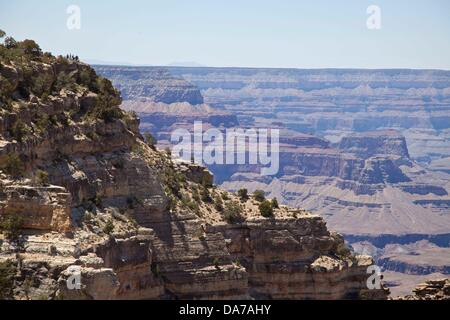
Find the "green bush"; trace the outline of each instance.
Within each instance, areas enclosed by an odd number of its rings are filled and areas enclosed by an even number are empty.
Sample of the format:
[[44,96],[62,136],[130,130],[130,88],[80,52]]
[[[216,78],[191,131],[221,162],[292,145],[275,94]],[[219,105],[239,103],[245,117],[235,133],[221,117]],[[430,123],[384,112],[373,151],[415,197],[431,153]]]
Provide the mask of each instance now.
[[279,208],[279,204],[278,203],[277,198],[273,198],[271,202],[272,207],[273,209],[277,209]]
[[95,71],[89,68],[85,68],[80,71],[79,76],[79,80],[80,84],[92,91],[96,90],[96,77]]
[[24,54],[29,55],[33,57],[38,57],[42,55],[42,51],[38,44],[35,41],[27,39],[18,43],[17,42],[18,47],[22,50]]
[[39,74],[39,75],[32,77],[30,87],[31,87],[31,91],[37,96],[43,99],[49,96],[51,92],[50,92],[53,80],[53,77],[49,74]]
[[38,132],[42,134],[42,133],[46,132],[50,124],[49,116],[48,115],[44,113],[40,113],[39,115],[38,113],[33,121]]
[[68,90],[73,91],[76,89],[76,83],[75,79],[68,74],[64,72],[59,72],[53,87],[53,92],[57,94],[63,89],[63,88]]
[[224,210],[223,201],[221,197],[216,195],[213,200],[214,202],[214,207],[217,211],[222,212]]
[[253,198],[257,201],[259,202],[263,202],[265,199],[265,192],[262,190],[255,190],[253,194]]
[[200,202],[201,200],[201,198],[197,188],[193,188],[192,191],[192,199],[197,202]]
[[18,43],[14,38],[9,36],[5,38],[4,43],[5,48],[10,49],[16,48],[18,47]]
[[98,94],[96,104],[86,115],[88,119],[101,119],[107,122],[112,122],[116,119],[121,119],[126,115],[119,107],[122,101],[119,92],[114,88],[109,80],[99,76],[96,80],[95,87],[94,91]]
[[102,207],[103,197],[101,193],[97,192],[93,200],[92,201],[95,205],[97,207]]
[[114,223],[112,218],[108,219],[108,220],[103,228],[103,232],[106,234],[110,235],[114,229]]
[[13,125],[9,130],[10,135],[20,143],[24,141],[26,137],[30,134],[30,129],[24,122],[19,119]]
[[8,261],[0,262],[0,300],[6,300],[13,299],[14,279],[16,272],[16,267],[15,263],[10,260],[6,260]]
[[273,216],[273,210],[271,202],[267,201],[269,200],[263,200],[259,205],[259,209],[262,216],[268,218]]
[[224,206],[223,216],[226,222],[231,224],[236,223],[242,222],[243,220],[242,212],[242,208],[240,204],[235,201],[231,201],[226,203],[225,208]]
[[206,203],[209,203],[213,202],[213,201],[208,190],[209,189],[203,188],[201,190],[200,196],[201,194],[201,200]]
[[12,241],[15,241],[19,239],[21,235],[21,230],[23,226],[23,218],[20,216],[16,214],[8,214],[0,218],[0,231],[4,234],[6,238]]
[[166,191],[167,194],[171,194],[179,198],[181,197],[180,191],[182,187],[182,184],[186,182],[186,177],[182,174],[178,172],[172,167],[168,166],[169,167],[166,167],[162,176],[162,181],[165,187]]
[[22,177],[25,171],[25,165],[17,154],[10,154],[6,156],[6,157],[1,168],[5,173],[10,175],[14,177]]
[[240,199],[242,202],[246,202],[249,198],[248,194],[248,190],[244,188],[243,189],[239,189],[237,193],[240,198]]
[[0,75],[0,105],[2,101],[4,105],[3,108],[10,110],[11,108],[10,106],[12,101],[11,98],[11,94],[13,90],[13,86],[12,85],[7,79]]
[[40,185],[41,185],[45,186],[49,184],[49,174],[46,172],[42,170],[37,170],[35,178],[36,178],[36,182]]
[[157,141],[155,137],[149,132],[145,132],[143,135],[145,141],[147,145],[154,149],[157,143]]

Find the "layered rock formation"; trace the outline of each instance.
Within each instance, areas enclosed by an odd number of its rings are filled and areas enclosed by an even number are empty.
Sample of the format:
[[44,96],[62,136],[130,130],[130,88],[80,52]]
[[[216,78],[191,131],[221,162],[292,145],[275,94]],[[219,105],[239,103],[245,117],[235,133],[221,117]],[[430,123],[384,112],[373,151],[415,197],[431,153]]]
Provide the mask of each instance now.
[[120,91],[124,100],[149,100],[153,102],[169,104],[179,102],[187,102],[193,105],[203,104],[203,98],[197,86],[190,83],[181,77],[175,77],[169,73],[167,69],[163,68],[150,68],[122,67],[96,66],[95,68],[98,73],[110,79],[113,83]]
[[292,299],[386,298],[385,290],[366,290],[367,267],[373,263],[370,257],[352,255],[345,245],[342,237],[327,230],[324,220],[307,212],[280,206],[271,218],[262,218],[254,198],[242,202],[239,198],[212,185],[212,175],[201,166],[172,160],[170,155],[144,143],[138,129],[139,121],[135,116],[119,109],[120,97],[109,81],[100,77],[88,66],[76,61],[41,53],[38,45],[30,54],[20,44],[10,49],[1,46],[0,73],[1,77],[0,154],[1,181],[0,186],[0,260],[2,271],[2,298],[33,299],[236,299],[261,298]]
[[343,137],[340,142],[338,148],[344,152],[351,153],[361,158],[365,159],[376,156],[386,156],[404,158],[409,158],[408,150],[405,138],[396,131],[394,130],[387,130],[385,131],[380,131],[360,133],[356,133]]
[[395,298],[401,300],[450,300],[450,279],[443,278],[438,280],[430,280],[417,286],[413,291],[414,294]]
[[[411,244],[426,239],[446,250],[450,236],[449,203],[450,179],[448,166],[450,121],[448,115],[450,76],[449,71],[409,70],[315,70],[224,68],[190,68],[170,67],[169,72],[176,77],[182,77],[199,87],[207,103],[216,110],[220,109],[236,117],[231,125],[243,128],[267,127],[280,129],[280,171],[274,177],[261,177],[259,165],[213,165],[209,167],[223,187],[233,191],[245,186],[251,190],[262,189],[287,204],[308,209],[321,214],[333,228],[345,234],[346,239],[352,243],[368,241],[382,251],[392,244]],[[381,264],[393,272],[402,271],[413,273],[419,270],[426,274],[447,269],[435,268],[433,255],[438,251],[421,248],[420,257],[412,257],[408,265],[380,260]],[[163,118],[156,122],[153,117],[157,112],[150,111],[143,117],[142,127],[160,135],[166,147],[168,133],[176,127]],[[184,128],[192,129],[194,118],[180,109],[176,123]],[[126,103],[133,109],[140,110],[141,102],[137,101]],[[450,265],[446,254],[443,264]],[[148,71],[152,68],[142,68],[141,72]],[[225,126],[215,124],[220,130]]]
[[406,137],[411,155],[414,159],[426,162],[450,155],[449,141],[450,125],[449,111],[450,83],[450,72],[441,70],[371,70],[337,69],[308,70],[296,69],[232,68],[184,68],[170,67],[170,72],[175,76],[180,76],[197,85],[201,90],[206,102],[213,106],[233,112],[244,125],[256,126],[269,120],[284,123],[287,128],[302,132],[322,136],[336,143],[345,134],[386,129],[391,128],[399,131]]
[[223,110],[213,108],[209,105],[204,103],[203,97],[198,87],[188,82],[181,77],[175,77],[164,67],[127,67],[105,66],[95,66],[96,72],[110,79],[121,92],[124,99],[122,106],[125,110],[137,112],[141,120],[141,131],[148,132],[155,136],[161,148],[170,147],[171,134],[177,129],[183,128],[192,131],[192,124],[196,121],[201,121],[205,127],[214,127],[225,128],[239,125],[236,116]]

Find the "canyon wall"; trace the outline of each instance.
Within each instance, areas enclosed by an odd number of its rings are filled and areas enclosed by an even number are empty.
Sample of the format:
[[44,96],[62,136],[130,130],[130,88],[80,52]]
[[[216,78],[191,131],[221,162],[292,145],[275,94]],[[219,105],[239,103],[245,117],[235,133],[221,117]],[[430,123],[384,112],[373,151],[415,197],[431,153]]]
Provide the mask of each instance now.
[[342,237],[329,231],[323,219],[308,212],[281,206],[269,217],[262,217],[255,199],[242,199],[213,185],[211,172],[201,166],[172,159],[169,153],[157,149],[139,133],[139,118],[120,109],[120,95],[107,79],[100,77],[90,67],[75,60],[40,54],[38,50],[33,56],[26,55],[21,64],[3,57],[0,63],[1,86],[0,135],[0,264],[8,275],[2,283],[2,298],[13,299],[239,299],[262,298],[285,299],[341,299],[360,298],[385,299],[387,293],[385,289],[367,290],[367,267],[373,264],[371,257],[354,255],[346,246]]
[[[142,117],[141,130],[149,130],[159,137],[161,146],[169,146],[168,137],[177,125],[192,131],[193,121],[202,120],[207,128],[274,128],[280,130],[280,170],[275,176],[260,176],[261,165],[210,165],[209,169],[213,172],[217,183],[232,191],[245,187],[251,191],[262,188],[269,197],[276,197],[283,203],[320,213],[332,228],[341,231],[357,251],[373,253],[380,265],[393,272],[401,271],[412,275],[420,270],[425,275],[435,271],[446,271],[445,266],[450,265],[446,253],[442,261],[436,258],[439,250],[447,250],[450,231],[449,191],[450,181],[448,161],[450,120],[448,116],[450,97],[450,72],[437,70],[351,70],[324,69],[320,70],[241,68],[208,68],[171,67],[166,68],[174,78],[182,77],[199,88],[209,109],[201,108],[199,114],[184,112],[185,106],[173,105],[171,108],[180,110],[176,119],[166,124],[165,120],[156,121],[152,116],[157,114],[144,103],[134,100],[124,103],[131,110],[136,110]],[[407,264],[388,254],[394,244],[417,246]],[[236,118],[227,125],[213,124],[207,116],[218,112],[226,113]],[[430,241],[431,245],[438,245],[440,249],[430,249],[417,243],[423,240]],[[134,71],[137,75],[154,70],[149,67],[135,67]],[[112,79],[116,84],[123,84],[119,76]],[[412,252],[402,247],[403,252]]]

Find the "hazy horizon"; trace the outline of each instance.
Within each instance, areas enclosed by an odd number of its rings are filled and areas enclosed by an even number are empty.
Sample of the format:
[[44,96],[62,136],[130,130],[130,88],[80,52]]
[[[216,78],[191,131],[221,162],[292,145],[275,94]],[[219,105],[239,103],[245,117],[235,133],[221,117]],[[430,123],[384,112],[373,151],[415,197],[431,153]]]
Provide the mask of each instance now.
[[344,67],[315,67],[311,68],[305,67],[292,67],[286,66],[282,67],[248,66],[216,66],[200,65],[196,66],[178,65],[171,63],[164,65],[136,64],[125,62],[103,61],[98,60],[94,59],[84,59],[81,61],[94,66],[109,66],[145,68],[147,67],[184,68],[195,68],[238,69],[283,69],[306,70],[365,70],[369,71],[384,70],[401,70],[424,71],[439,71],[450,72],[450,66],[448,69],[438,68],[414,68],[398,67],[384,68]]
[[[423,69],[450,70],[450,2],[443,0],[421,1],[349,0],[338,3],[322,0],[310,3],[288,0],[275,3],[268,1],[228,1],[224,3],[198,0],[194,2],[186,3],[179,1],[129,1],[126,5],[118,1],[103,2],[82,0],[74,1],[49,1],[39,2],[27,0],[10,1],[0,0],[0,28],[19,40],[27,38],[36,40],[44,50],[57,54],[73,53],[85,61],[95,61],[110,64],[167,66],[174,63],[185,62],[212,67],[233,67],[319,69],[327,68],[348,69]],[[75,4],[80,10],[80,29],[69,30],[66,23],[70,15],[66,9]],[[372,4],[380,8],[380,30],[370,30],[366,24],[371,14],[366,11]]]

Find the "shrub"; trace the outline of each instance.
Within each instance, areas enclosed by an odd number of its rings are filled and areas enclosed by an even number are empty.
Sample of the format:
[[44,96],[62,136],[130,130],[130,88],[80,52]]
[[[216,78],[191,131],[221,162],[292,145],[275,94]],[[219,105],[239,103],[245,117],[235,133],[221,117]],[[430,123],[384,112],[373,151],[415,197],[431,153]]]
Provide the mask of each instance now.
[[273,209],[277,209],[279,208],[279,204],[278,203],[277,198],[273,198],[271,202],[272,207]]
[[192,199],[197,202],[200,202],[201,201],[200,194],[199,194],[197,189],[193,189],[192,192]]
[[201,194],[201,199],[203,202],[210,203],[212,202],[212,199],[208,190],[209,189],[203,188],[202,188],[201,192],[200,196]]
[[198,204],[199,203],[197,203],[193,201],[189,201],[187,204],[187,207],[191,210],[196,213],[199,213],[200,212],[200,208]]
[[11,83],[4,77],[0,75],[0,102],[4,102],[3,103],[8,106],[4,106],[10,109],[11,98],[11,94],[13,90],[13,87]]
[[16,214],[6,214],[8,215],[2,217],[0,221],[0,229],[7,239],[14,241],[18,240],[21,234],[21,230],[23,226],[23,218],[20,216]]
[[262,216],[268,218],[273,216],[273,210],[271,202],[267,201],[269,200],[265,200],[261,202],[259,206],[259,209]]
[[55,93],[59,93],[63,88],[72,91],[74,91],[76,87],[76,83],[75,79],[68,74],[64,72],[59,72],[53,87]]
[[259,202],[263,202],[265,199],[265,192],[262,190],[255,190],[253,194],[254,199]]
[[50,123],[49,116],[46,114],[38,114],[35,119],[34,122],[37,130],[41,133],[45,133],[50,125]]
[[108,219],[108,220],[103,228],[103,232],[106,234],[110,235],[114,229],[114,223],[112,218]]
[[217,211],[222,212],[224,209],[223,202],[222,198],[216,195],[214,198],[214,207]]
[[248,190],[244,188],[243,189],[239,189],[237,193],[240,198],[240,199],[242,202],[246,202],[249,198],[248,194]]
[[5,48],[10,49],[16,48],[17,46],[17,42],[14,38],[9,36],[5,38],[4,43]]
[[19,142],[23,142],[25,137],[30,133],[28,126],[19,119],[14,124],[9,130],[10,135],[14,138]]
[[37,170],[35,178],[37,183],[44,186],[49,184],[49,174],[46,172],[42,170]]
[[38,57],[42,55],[42,51],[38,44],[35,41],[27,39],[18,43],[18,47],[23,50],[24,54],[30,55],[34,57]]
[[96,88],[96,80],[95,82],[96,76],[95,71],[89,68],[87,68],[80,71],[79,76],[80,84],[91,90],[95,90]]
[[95,205],[97,207],[102,207],[102,201],[103,203],[102,199],[103,201],[102,197],[103,198],[101,193],[97,192],[93,200],[92,201]]
[[16,272],[16,268],[15,263],[10,260],[6,260],[8,261],[0,262],[0,300],[4,300],[11,299],[13,298],[14,280],[14,279]]
[[216,256],[213,260],[213,263],[216,269],[219,270],[220,270],[220,259],[217,257]]
[[154,149],[157,143],[157,141],[155,137],[149,132],[145,132],[143,135],[145,141],[147,145]]
[[9,154],[11,155],[7,155],[3,165],[2,164],[2,169],[5,173],[10,175],[14,177],[20,177],[24,175],[25,169],[24,163],[21,161],[20,157],[16,154]]
[[238,202],[232,201],[227,203],[226,204],[223,212],[223,216],[226,222],[230,223],[230,224],[242,222],[243,221],[242,212],[242,208]]
[[49,74],[39,74],[38,76],[32,77],[30,86],[33,93],[42,99],[49,96],[52,83],[53,79],[51,75]]
[[101,119],[107,122],[112,122],[116,119],[122,119],[125,114],[118,106],[120,105],[122,101],[119,92],[114,88],[109,80],[102,77],[97,77],[95,85],[95,90],[98,94],[95,106],[90,110],[86,116],[90,119]]

